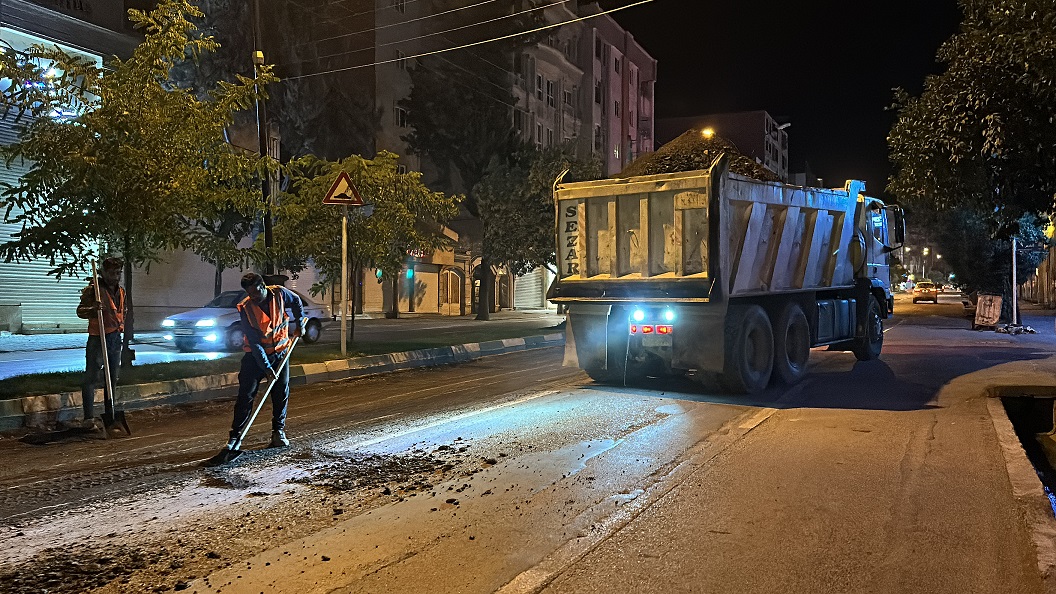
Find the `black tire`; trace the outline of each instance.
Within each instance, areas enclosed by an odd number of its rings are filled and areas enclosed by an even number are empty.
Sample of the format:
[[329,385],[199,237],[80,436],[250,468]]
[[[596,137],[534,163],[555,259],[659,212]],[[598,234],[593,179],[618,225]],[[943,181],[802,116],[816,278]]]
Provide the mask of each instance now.
[[789,385],[797,383],[806,375],[811,343],[810,328],[803,310],[798,304],[793,302],[786,305],[779,315],[773,326],[774,338],[774,379],[782,383]]
[[307,343],[314,343],[318,341],[321,335],[321,324],[318,320],[312,319],[307,323],[302,336],[303,341]]
[[623,375],[622,370],[616,371],[611,369],[589,368],[583,369],[591,379],[597,383],[612,385],[623,385]]
[[196,345],[196,341],[193,339],[187,339],[176,339],[175,344],[176,348],[181,352],[191,352],[195,350]]
[[754,305],[749,306],[731,306],[727,316],[725,331],[725,359],[722,383],[730,392],[749,394],[759,393],[766,388],[772,374],[774,363],[774,344],[773,333],[769,318],[761,307]]
[[230,351],[239,351],[243,349],[244,341],[244,336],[240,324],[236,324],[229,327],[224,336],[225,337],[224,346]]
[[883,344],[883,313],[875,296],[870,295],[867,304],[867,311],[865,323],[865,336],[854,341],[852,352],[859,361],[867,361],[876,359],[880,356]]

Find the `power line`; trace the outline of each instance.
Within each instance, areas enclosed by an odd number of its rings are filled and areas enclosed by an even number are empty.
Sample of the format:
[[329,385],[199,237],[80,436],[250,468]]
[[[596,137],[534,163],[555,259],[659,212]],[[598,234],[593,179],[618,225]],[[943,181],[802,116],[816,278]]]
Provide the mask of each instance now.
[[322,71],[310,74],[287,77],[288,80],[299,79],[370,67],[390,63],[458,50],[521,36],[589,19],[649,3],[655,0],[641,0],[621,7],[614,8],[591,15],[557,23],[543,26],[530,30],[465,44],[459,46],[407,56],[360,65]]
[[377,26],[372,28],[311,41],[305,41],[302,45],[309,43],[320,43],[366,33],[375,32],[384,29],[408,24],[451,13],[473,8],[496,1],[498,0],[482,0],[482,1],[459,8],[452,9],[419,17],[404,21]]
[[[553,3],[498,17],[475,23],[464,25],[441,31],[426,34],[415,37],[397,41],[383,43],[368,47],[352,50],[319,56],[315,59],[322,59],[338,57],[366,51],[376,50],[377,48],[401,44],[422,39],[491,23],[501,20],[523,15],[535,11],[544,9],[571,1],[572,0],[557,0]],[[515,35],[521,35],[533,32],[535,31],[529,31]]]

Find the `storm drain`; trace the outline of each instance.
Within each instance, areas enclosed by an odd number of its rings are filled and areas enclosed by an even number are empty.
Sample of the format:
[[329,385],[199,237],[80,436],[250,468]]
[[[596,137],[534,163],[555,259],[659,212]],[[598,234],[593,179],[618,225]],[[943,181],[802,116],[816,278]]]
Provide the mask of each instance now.
[[1029,396],[1013,397],[1007,396],[1001,398],[1005,411],[1026,454],[1041,482],[1054,514],[1056,515],[1056,452],[1056,435],[1052,435],[1054,426],[1054,398]]

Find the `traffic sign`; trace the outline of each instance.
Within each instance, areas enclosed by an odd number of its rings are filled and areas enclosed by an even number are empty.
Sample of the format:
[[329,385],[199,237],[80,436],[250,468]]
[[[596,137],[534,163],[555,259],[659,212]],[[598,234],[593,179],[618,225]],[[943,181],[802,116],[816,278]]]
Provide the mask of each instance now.
[[363,206],[364,202],[357,189],[352,183],[350,177],[346,172],[342,171],[327,193],[323,201],[324,204],[354,206]]

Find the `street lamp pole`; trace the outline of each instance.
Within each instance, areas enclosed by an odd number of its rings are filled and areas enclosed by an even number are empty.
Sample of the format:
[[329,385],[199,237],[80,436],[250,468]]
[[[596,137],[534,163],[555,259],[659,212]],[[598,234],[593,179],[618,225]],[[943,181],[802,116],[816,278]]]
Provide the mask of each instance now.
[[[262,199],[264,206],[263,220],[265,256],[265,274],[274,276],[275,272],[273,257],[273,233],[272,206],[270,192],[270,174],[263,174],[261,181]],[[260,89],[255,86],[255,90],[258,96],[255,102],[258,143],[258,152],[262,158],[268,155],[268,139],[266,105],[259,98]],[[253,54],[254,74],[259,77],[260,69],[264,64],[264,55],[262,49],[259,0],[254,0],[254,45],[256,49]]]

